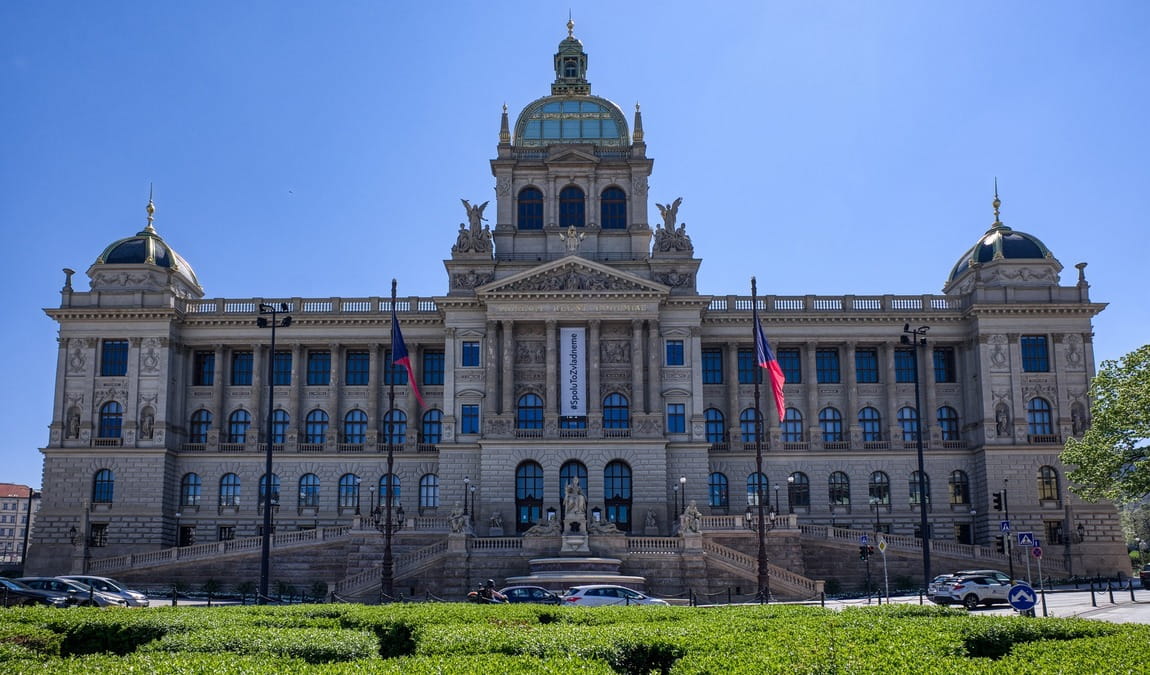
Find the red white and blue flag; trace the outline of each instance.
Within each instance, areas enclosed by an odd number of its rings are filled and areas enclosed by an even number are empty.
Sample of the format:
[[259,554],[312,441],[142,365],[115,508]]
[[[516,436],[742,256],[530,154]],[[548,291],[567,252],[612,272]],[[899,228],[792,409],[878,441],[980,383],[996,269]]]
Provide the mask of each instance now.
[[767,369],[770,382],[774,396],[780,421],[785,420],[785,403],[783,387],[785,383],[785,377],[774,352],[769,345],[762,328],[757,309],[757,301],[753,308],[754,336],[757,366]]
[[417,386],[410,359],[405,345],[396,312],[396,304],[393,299],[391,310],[391,341],[392,363],[396,365],[402,365],[406,370],[408,382],[420,406],[426,408]]

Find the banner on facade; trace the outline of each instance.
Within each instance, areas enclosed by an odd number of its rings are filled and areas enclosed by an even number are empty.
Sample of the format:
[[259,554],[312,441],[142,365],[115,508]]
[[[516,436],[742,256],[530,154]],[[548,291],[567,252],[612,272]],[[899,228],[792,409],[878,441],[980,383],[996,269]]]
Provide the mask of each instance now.
[[567,417],[585,417],[587,413],[586,398],[586,373],[585,369],[586,339],[586,329],[582,327],[561,327],[559,331],[560,339],[560,365],[561,371],[559,380],[561,384],[560,393],[560,415]]

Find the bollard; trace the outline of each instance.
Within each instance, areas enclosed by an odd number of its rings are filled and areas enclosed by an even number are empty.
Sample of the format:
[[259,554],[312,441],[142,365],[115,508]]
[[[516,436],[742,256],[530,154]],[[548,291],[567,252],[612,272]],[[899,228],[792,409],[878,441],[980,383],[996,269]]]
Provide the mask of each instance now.
[[1129,590],[1130,594],[1131,602],[1135,602],[1135,597],[1133,581],[1133,577],[1131,577],[1129,581]]
[[1095,593],[1094,582],[1092,579],[1090,582],[1090,594],[1092,607],[1097,607],[1097,603]]
[[1110,580],[1107,580],[1107,588],[1111,604],[1115,604],[1112,584]]
[[173,607],[177,606],[177,589],[174,583],[171,590],[172,594],[172,599],[171,604]]
[[820,592],[820,606],[824,608],[825,608],[826,604],[826,595],[825,591],[821,591],[823,592]]
[[732,604],[732,599],[731,590],[729,586],[727,589],[727,603],[728,605]]

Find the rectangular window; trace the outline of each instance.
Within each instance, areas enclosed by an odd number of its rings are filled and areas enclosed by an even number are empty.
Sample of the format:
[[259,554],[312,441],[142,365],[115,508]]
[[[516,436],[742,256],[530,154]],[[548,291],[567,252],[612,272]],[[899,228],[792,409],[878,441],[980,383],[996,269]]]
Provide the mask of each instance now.
[[445,353],[440,350],[425,350],[422,357],[423,361],[422,374],[423,384],[428,386],[443,385],[444,381]]
[[389,348],[384,355],[385,360],[384,367],[384,384],[402,386],[407,385],[408,382],[406,368],[401,365],[393,363],[392,356],[392,352]]
[[480,356],[480,343],[477,341],[463,341],[461,348],[461,367],[478,367],[481,365]]
[[857,349],[855,353],[856,383],[879,383],[877,349]]
[[370,376],[370,356],[368,351],[347,351],[345,357],[345,378],[346,384],[356,386],[368,385]]
[[479,405],[475,404],[465,404],[461,406],[461,433],[466,434],[475,434],[479,433]]
[[897,383],[912,383],[916,381],[915,356],[912,350],[896,350],[894,354],[895,362],[895,378]]
[[218,533],[218,541],[230,541],[235,539],[235,526],[219,526]]
[[674,339],[668,339],[666,342],[666,366],[682,366],[685,364],[684,349],[684,344],[682,340]]
[[198,386],[211,386],[214,382],[215,353],[211,351],[197,351],[194,355],[194,362],[193,385]]
[[1044,521],[1045,538],[1043,541],[1046,546],[1065,545],[1066,543],[1063,537],[1063,526],[1062,521]]
[[935,347],[933,350],[933,359],[935,379],[936,383],[953,383],[957,381],[955,361],[955,351],[953,347]]
[[230,380],[231,385],[236,386],[250,386],[253,381],[253,352],[249,351],[238,351],[232,353]]
[[702,372],[704,384],[723,384],[723,365],[722,350],[713,348],[702,349]]
[[90,526],[90,538],[89,545],[95,548],[107,546],[108,525],[100,523],[92,523]]
[[102,344],[101,365],[100,376],[124,376],[127,372],[128,340],[104,340]]
[[1049,356],[1046,336],[1022,336],[1020,341],[1022,360],[1022,368],[1024,372],[1049,372]]
[[273,364],[273,373],[272,378],[274,386],[287,386],[291,384],[292,361],[292,353],[289,351],[278,351],[274,353]]
[[800,350],[796,348],[781,348],[776,351],[776,357],[783,372],[787,384],[798,384],[802,383],[802,374]]
[[324,350],[320,351],[309,351],[307,357],[307,385],[312,386],[327,386],[330,382],[330,369],[331,355],[329,351]]
[[841,379],[838,349],[829,348],[831,349],[820,349],[816,350],[816,374],[818,383],[839,383]]
[[738,365],[738,378],[739,384],[747,384],[762,383],[763,379],[762,372],[763,370],[756,362],[754,350],[750,349],[739,349],[737,355]]
[[685,433],[685,404],[671,403],[667,405],[667,417],[666,421],[667,429],[667,433]]

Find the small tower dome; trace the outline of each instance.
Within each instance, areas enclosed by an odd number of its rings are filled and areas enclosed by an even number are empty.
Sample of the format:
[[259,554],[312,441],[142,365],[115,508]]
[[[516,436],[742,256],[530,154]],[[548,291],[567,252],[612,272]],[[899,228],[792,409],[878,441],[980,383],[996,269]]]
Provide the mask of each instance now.
[[[147,224],[145,228],[132,236],[117,240],[106,247],[88,271],[93,290],[157,290],[169,288],[182,297],[202,297],[203,292],[192,266],[169,245],[156,231],[153,224],[155,207],[150,196],[147,208]],[[147,274],[131,273],[141,268],[150,272],[167,272],[162,276]]]

